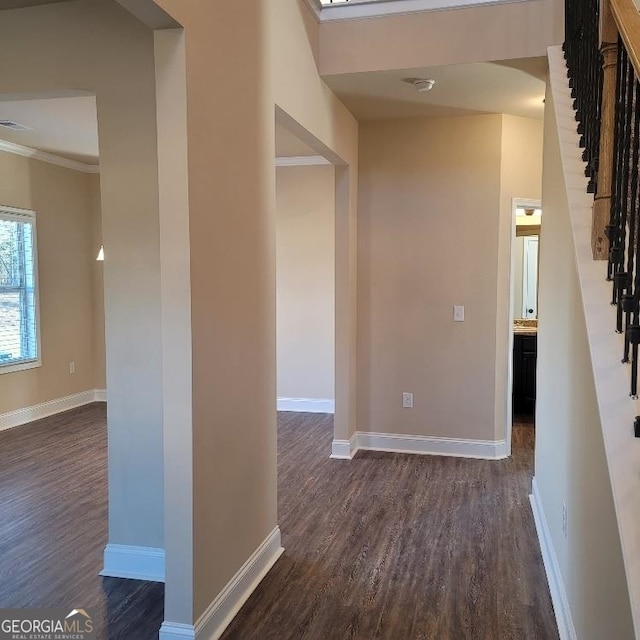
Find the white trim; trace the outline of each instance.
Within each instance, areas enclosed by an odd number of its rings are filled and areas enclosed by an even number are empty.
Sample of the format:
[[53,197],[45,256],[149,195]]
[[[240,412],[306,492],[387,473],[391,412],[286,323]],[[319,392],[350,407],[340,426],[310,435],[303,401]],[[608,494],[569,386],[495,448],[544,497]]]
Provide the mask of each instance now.
[[306,4],[315,19],[317,23],[321,23],[321,18],[322,6],[319,0],[306,0]]
[[0,151],[22,156],[36,160],[42,161],[69,169],[87,173],[96,174],[100,172],[100,165],[91,165],[83,163],[29,147],[2,140],[0,140]]
[[195,627],[195,637],[204,640],[218,640],[238,612],[284,551],[281,545],[281,536],[279,527],[275,527],[267,537],[213,601],[197,621]]
[[99,575],[106,577],[114,577],[159,582],[164,582],[165,576],[165,549],[115,544],[107,544],[104,551],[104,567]]
[[88,404],[99,400],[98,395],[101,391],[92,389],[87,391],[82,392],[61,398],[9,412],[0,415],[0,431],[12,428],[37,420]]
[[107,402],[107,390],[105,389],[95,389],[94,392],[94,401],[97,402]]
[[531,0],[385,0],[363,0],[351,3],[339,4],[331,6],[323,5],[319,10],[314,0],[307,0],[307,4],[316,16],[319,22],[374,18],[396,15],[420,13],[434,11],[457,9],[473,6],[480,6],[529,1]]
[[335,413],[335,403],[333,399],[294,398],[283,397],[277,399],[277,410],[282,411],[320,413]]
[[504,459],[510,455],[506,440],[489,441],[485,440],[469,440],[453,438],[399,434],[364,432],[356,432],[350,440],[334,440],[332,444],[332,453],[330,457],[336,459],[352,459],[358,450],[365,450],[426,455],[436,455],[494,460]]
[[[42,362],[39,356],[36,360],[19,361],[13,364],[0,364],[0,375],[8,374],[32,369],[42,367]],[[39,338],[39,330],[38,332],[38,340]],[[38,313],[36,308],[36,314]]]
[[4,205],[0,205],[0,219],[13,221],[31,225],[32,237],[32,254],[31,258],[34,284],[35,326],[36,357],[28,360],[23,359],[10,363],[0,365],[0,375],[42,367],[40,308],[39,282],[38,241],[37,218],[36,210],[18,208]]
[[328,165],[333,164],[321,155],[315,155],[311,156],[287,156],[277,157],[274,164],[278,167],[301,166],[305,166]]
[[4,205],[0,205],[0,213],[2,213],[4,219],[9,219],[19,221],[34,221],[36,218],[36,210],[20,208]]
[[195,626],[186,624],[167,622],[166,621],[162,623],[159,634],[159,640],[195,640],[196,637],[195,632]]
[[532,494],[529,496],[544,565],[558,628],[560,640],[577,640],[577,637],[563,580],[544,511],[535,477],[532,482]]
[[505,440],[490,441],[486,440],[474,440],[429,436],[391,434],[383,433],[357,432],[357,445],[356,450],[369,450],[402,453],[409,453],[425,455],[443,455],[447,456],[495,460],[507,458],[508,454],[507,444]]
[[344,459],[351,460],[357,451],[357,433],[352,435],[350,440],[344,440],[334,439],[332,443],[332,452],[330,456],[331,459]]

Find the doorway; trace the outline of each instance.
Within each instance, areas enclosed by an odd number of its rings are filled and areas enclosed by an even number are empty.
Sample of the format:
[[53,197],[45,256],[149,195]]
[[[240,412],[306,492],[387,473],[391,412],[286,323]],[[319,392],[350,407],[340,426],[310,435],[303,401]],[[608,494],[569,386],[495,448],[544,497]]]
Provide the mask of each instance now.
[[[331,299],[324,295],[327,308],[331,308],[329,317],[324,312],[324,336],[331,334],[331,344],[325,339],[324,390],[322,397],[310,398],[321,401],[309,404],[296,402],[293,406],[288,402],[292,399],[284,394],[284,388],[277,389],[280,408],[301,409],[306,407],[320,413],[333,412],[333,424],[331,449],[326,453],[336,458],[351,458],[351,443],[348,439],[354,423],[355,391],[352,386],[352,376],[355,365],[355,345],[353,339],[353,308],[351,304],[353,293],[353,261],[351,257],[354,251],[354,210],[352,198],[352,177],[349,165],[330,148],[312,134],[276,104],[275,111],[276,132],[284,133],[275,162],[278,168],[314,166],[329,172],[332,189],[331,203],[326,202],[325,207],[331,214],[330,226],[331,238],[324,232],[325,245],[329,245],[330,260],[323,259],[324,269],[330,276]],[[278,344],[278,361],[282,352]],[[327,325],[331,325],[332,332],[327,332]],[[279,331],[279,341],[283,337]],[[326,385],[328,379],[331,389]]]
[[335,407],[335,321],[335,267],[334,263],[335,173],[333,165],[282,125],[276,122],[276,310],[277,354],[277,411],[333,414]]
[[539,200],[527,200],[514,198],[512,207],[513,217],[511,287],[511,330],[510,334],[511,372],[511,416],[512,428],[510,436],[511,440],[521,435],[522,429],[535,430],[536,371],[537,367],[538,295],[538,268],[539,242],[542,219],[542,208]]

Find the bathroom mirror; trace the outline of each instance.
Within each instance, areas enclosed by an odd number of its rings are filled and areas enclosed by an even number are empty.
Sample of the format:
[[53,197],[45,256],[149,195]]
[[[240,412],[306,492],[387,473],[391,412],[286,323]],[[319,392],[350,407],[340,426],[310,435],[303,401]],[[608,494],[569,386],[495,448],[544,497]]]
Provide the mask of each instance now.
[[539,238],[542,210],[538,207],[529,207],[524,206],[516,208],[516,236],[514,244],[513,275],[514,294],[512,299],[513,309],[513,316],[515,320],[536,320],[538,303],[538,272]]

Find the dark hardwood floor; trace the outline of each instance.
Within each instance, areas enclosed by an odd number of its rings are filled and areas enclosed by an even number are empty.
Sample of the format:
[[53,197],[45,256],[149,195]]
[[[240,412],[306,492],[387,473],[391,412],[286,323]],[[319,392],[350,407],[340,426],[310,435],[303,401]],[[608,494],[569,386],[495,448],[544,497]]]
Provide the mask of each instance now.
[[163,617],[164,586],[160,584],[100,577],[103,550],[107,540],[107,441],[105,404],[94,404],[0,433],[0,608],[48,608],[53,607],[92,608],[99,639],[156,640]]
[[223,635],[223,640],[556,640],[558,636],[528,498],[532,473],[534,431],[531,424],[515,425],[513,457],[502,462],[369,452],[361,452],[351,461],[328,460],[332,431],[331,416],[282,414],[279,421],[279,519],[286,551]]
[[[328,460],[332,433],[331,416],[309,414],[279,414],[279,517],[286,551],[226,631],[222,640],[450,640],[554,640],[558,637],[528,501],[533,457],[533,427],[525,424],[514,427],[514,455],[510,460],[497,462],[362,452],[352,461]],[[100,639],[155,640],[163,615],[163,586],[158,584],[98,577],[107,536],[106,489],[106,422],[104,405],[96,404],[0,433],[0,607],[93,607]]]

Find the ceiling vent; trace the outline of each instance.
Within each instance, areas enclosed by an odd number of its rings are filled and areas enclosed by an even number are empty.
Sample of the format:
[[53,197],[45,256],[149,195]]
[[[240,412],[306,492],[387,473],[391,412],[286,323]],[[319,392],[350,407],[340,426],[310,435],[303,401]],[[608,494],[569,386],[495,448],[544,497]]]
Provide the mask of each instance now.
[[23,131],[32,130],[32,128],[18,123],[10,120],[0,120],[0,127],[1,127],[15,131]]

